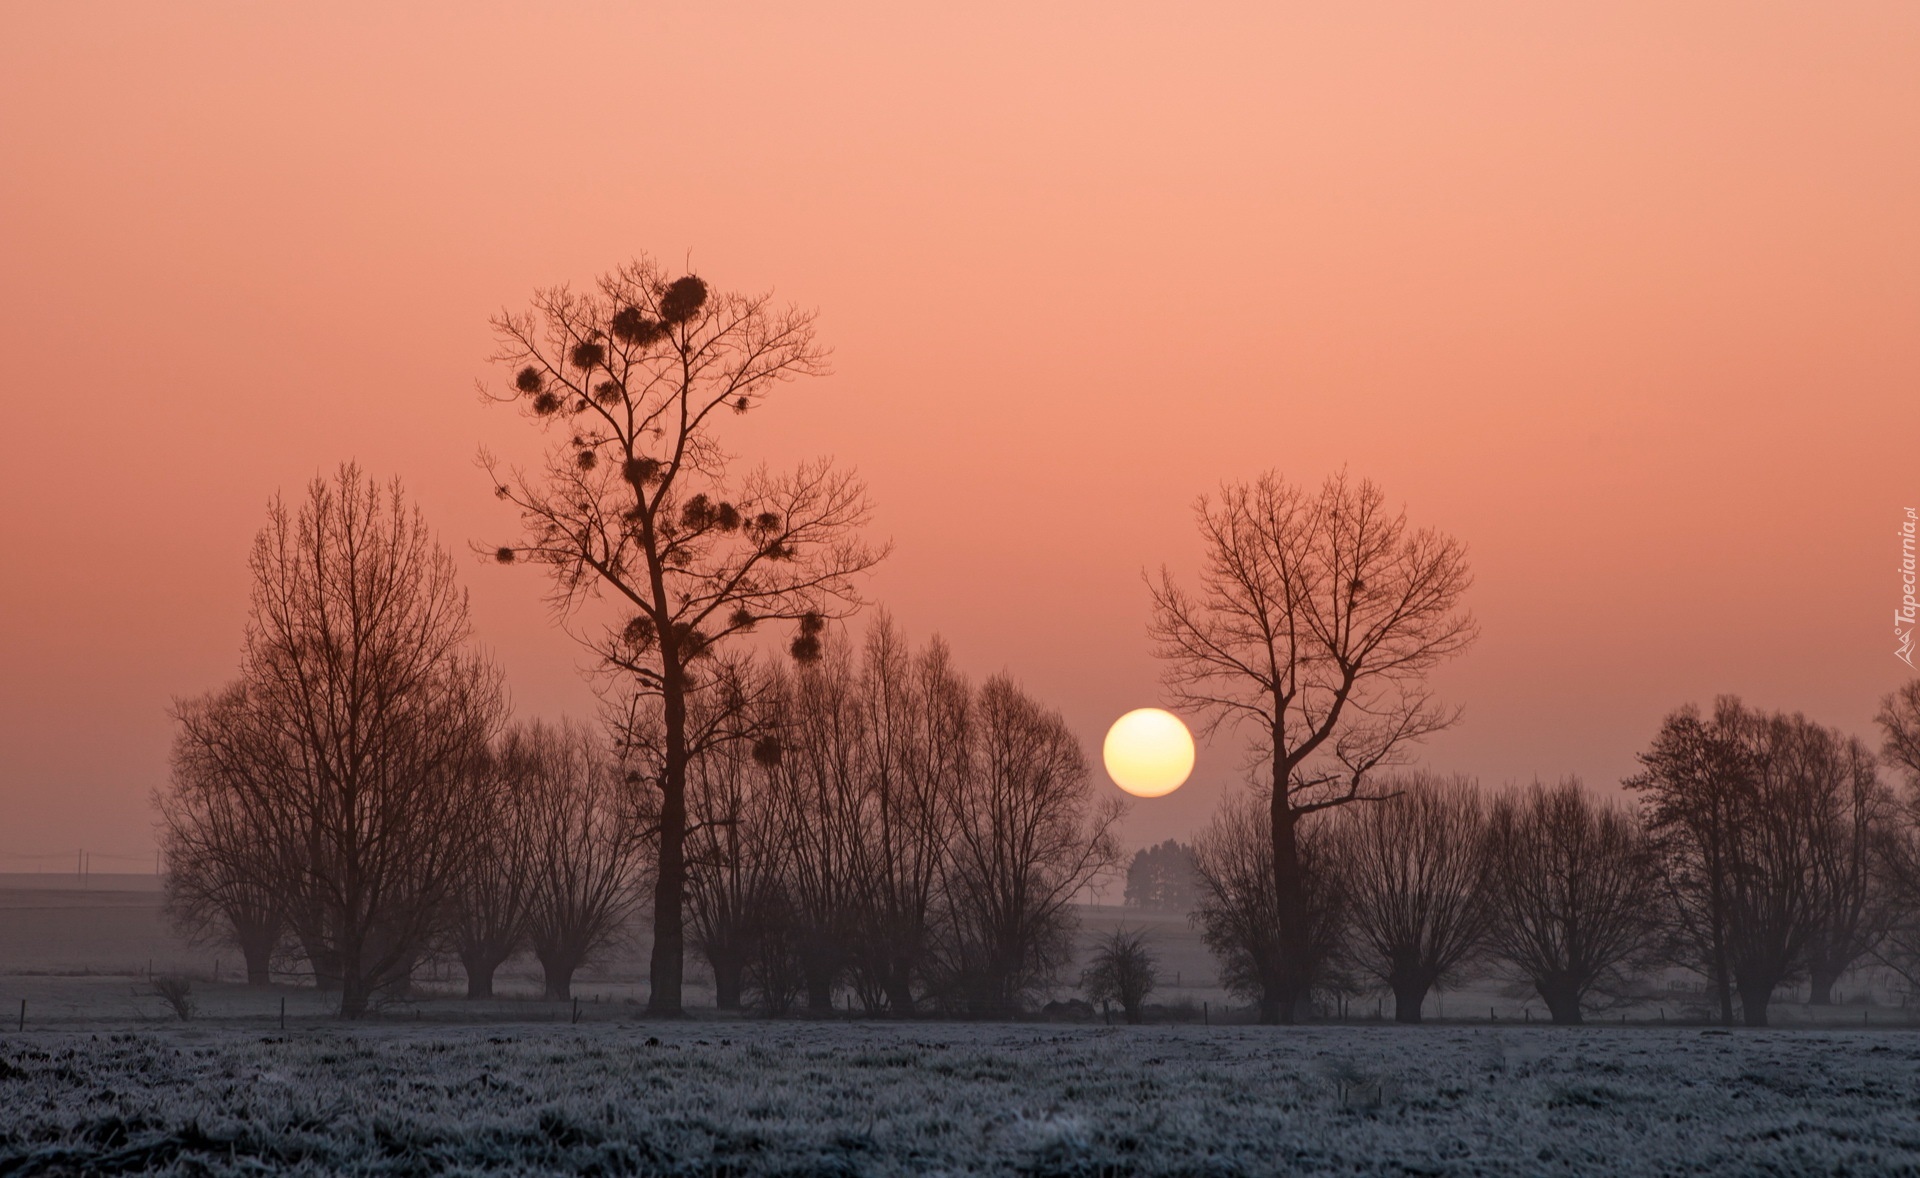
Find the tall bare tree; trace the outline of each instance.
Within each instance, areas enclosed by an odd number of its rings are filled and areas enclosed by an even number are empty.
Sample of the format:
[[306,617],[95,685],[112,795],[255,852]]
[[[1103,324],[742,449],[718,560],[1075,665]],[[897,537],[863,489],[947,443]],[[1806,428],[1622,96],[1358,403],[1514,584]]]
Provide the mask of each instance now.
[[1659,928],[1658,889],[1644,834],[1631,812],[1594,801],[1574,777],[1550,789],[1538,783],[1523,792],[1501,798],[1493,807],[1490,822],[1496,912],[1489,939],[1496,954],[1532,984],[1556,1023],[1581,1023],[1589,999],[1620,987],[1651,946]]
[[558,287],[536,293],[531,311],[496,318],[497,360],[515,370],[506,399],[519,401],[530,415],[565,431],[542,472],[529,475],[482,456],[498,494],[518,508],[525,531],[519,543],[498,548],[498,559],[540,562],[552,573],[555,604],[568,613],[601,596],[622,616],[587,639],[607,667],[625,675],[628,687],[659,699],[662,737],[649,1011],[670,1016],[683,1011],[689,697],[715,686],[702,667],[732,639],[765,621],[796,623],[795,654],[816,651],[823,620],[857,608],[856,578],[884,554],[857,539],[869,511],[862,484],[820,460],[778,477],[761,469],[733,482],[717,425],[726,414],[750,412],[784,383],[827,370],[809,313],[774,307],[769,296],[715,293],[697,276],[674,277],[644,257],[602,277],[589,295]]
[[1425,996],[1432,989],[1452,981],[1482,948],[1493,917],[1492,866],[1485,812],[1477,786],[1466,778],[1443,779],[1420,774],[1385,782],[1390,796],[1377,804],[1342,811],[1332,830],[1333,856],[1338,859],[1358,964],[1394,992],[1396,1021],[1419,1023]]
[[1166,684],[1177,705],[1207,718],[1209,730],[1232,726],[1249,732],[1267,790],[1280,985],[1284,995],[1274,1016],[1289,1022],[1314,985],[1313,935],[1299,827],[1315,811],[1382,796],[1371,776],[1403,757],[1409,745],[1454,723],[1459,713],[1437,705],[1424,682],[1432,667],[1465,649],[1476,635],[1475,622],[1459,605],[1471,581],[1462,544],[1431,529],[1413,528],[1403,511],[1390,511],[1376,485],[1335,475],[1313,494],[1270,473],[1251,484],[1228,484],[1216,499],[1202,498],[1195,509],[1206,550],[1197,592],[1180,587],[1165,569],[1151,586],[1155,653],[1167,663]]
[[257,813],[271,814],[278,829],[271,842],[286,856],[280,878],[286,911],[320,981],[339,985],[342,1015],[363,1016],[376,990],[403,984],[434,933],[472,844],[468,836],[485,801],[485,748],[504,711],[498,673],[471,648],[466,597],[455,582],[453,562],[394,483],[383,490],[348,464],[332,480],[314,479],[297,511],[276,498],[252,551],[253,595],[241,677],[257,717],[253,750],[265,763],[237,784]]

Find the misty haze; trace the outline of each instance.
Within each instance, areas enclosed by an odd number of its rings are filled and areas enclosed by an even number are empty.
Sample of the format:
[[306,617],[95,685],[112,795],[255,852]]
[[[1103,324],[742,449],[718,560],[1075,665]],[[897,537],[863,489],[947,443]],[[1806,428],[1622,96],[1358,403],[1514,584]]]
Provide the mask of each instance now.
[[1435,12],[1380,6],[635,8],[137,5],[112,0],[0,12],[0,330],[12,361],[0,567],[0,1174],[1920,1174],[1920,723],[1914,389],[1920,386],[1920,18],[1868,0],[1807,10],[1481,4]]

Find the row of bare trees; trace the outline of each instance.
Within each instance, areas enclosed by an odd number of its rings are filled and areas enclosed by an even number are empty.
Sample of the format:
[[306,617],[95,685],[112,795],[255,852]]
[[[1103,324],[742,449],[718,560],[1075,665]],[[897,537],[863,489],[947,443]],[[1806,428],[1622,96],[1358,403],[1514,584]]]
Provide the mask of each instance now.
[[342,1014],[358,1017],[381,994],[403,986],[423,959],[442,952],[459,956],[476,993],[486,993],[498,964],[527,943],[545,966],[549,993],[565,995],[573,969],[617,928],[633,898],[638,859],[629,790],[602,740],[574,727],[507,726],[499,674],[471,645],[466,598],[454,580],[453,563],[394,484],[382,488],[348,465],[331,480],[316,479],[296,508],[276,499],[252,552],[253,601],[238,678],[222,690],[178,704],[172,785],[158,795],[170,904],[180,922],[241,949],[250,983],[265,983],[278,956],[293,955],[320,988],[339,991]]
[[[276,501],[253,553],[254,601],[239,678],[227,689],[180,704],[172,786],[160,794],[172,909],[183,922],[241,948],[256,984],[288,957],[357,1017],[432,957],[459,960],[472,998],[491,995],[496,970],[523,950],[540,961],[548,997],[567,998],[575,972],[623,932],[665,862],[667,713],[659,692],[629,691],[609,734],[573,725],[507,724],[498,673],[471,647],[466,607],[450,562],[395,485],[381,489],[347,466],[333,480],[315,480],[296,510]],[[809,622],[789,658],[703,658],[682,673],[693,690],[680,721],[687,787],[681,857],[694,945],[714,969],[720,1005],[825,1009],[847,988],[871,1011],[1009,1013],[1049,982],[1070,951],[1076,897],[1115,864],[1118,800],[1096,805],[1084,753],[1063,720],[1003,676],[971,684],[937,640],[914,652],[883,615],[859,647]]]
[[[1789,980],[1805,977],[1814,1002],[1828,1002],[1836,978],[1870,956],[1912,973],[1920,938],[1910,914],[1920,911],[1920,781],[1913,782],[1904,811],[1879,781],[1876,755],[1861,742],[1797,716],[1762,714],[1726,698],[1707,717],[1687,708],[1667,718],[1631,782],[1642,804],[1634,811],[1598,804],[1570,782],[1482,801],[1471,787],[1397,775],[1416,744],[1459,719],[1429,689],[1430,673],[1475,640],[1477,624],[1461,605],[1471,581],[1463,545],[1437,530],[1413,526],[1372,483],[1337,474],[1313,490],[1272,475],[1227,485],[1195,507],[1204,553],[1196,585],[1163,571],[1151,584],[1151,632],[1173,703],[1214,731],[1235,730],[1251,750],[1252,790],[1228,802],[1196,849],[1205,893],[1198,915],[1230,986],[1255,999],[1265,1021],[1293,1021],[1318,993],[1337,992],[1363,974],[1394,992],[1401,1018],[1416,1018],[1424,992],[1479,959],[1498,958],[1530,983],[1558,1021],[1577,1021],[1582,1005],[1649,961],[1677,963],[1706,977],[1722,1018],[1765,1022],[1767,1001]],[[1920,687],[1890,697],[1881,716],[1888,761],[1912,775],[1920,747]]]
[[[1920,781],[1911,752],[1920,729],[1920,683],[1890,698],[1881,714],[1886,762],[1912,776],[1905,808],[1879,779],[1880,758],[1862,742],[1796,715],[1766,714],[1724,697],[1708,716],[1686,707],[1666,718],[1630,786],[1640,805],[1608,804],[1573,780],[1485,797],[1470,780],[1389,774],[1377,783],[1378,797],[1305,826],[1301,842],[1315,989],[1329,995],[1379,988],[1393,993],[1397,1019],[1417,1022],[1428,994],[1484,971],[1523,981],[1558,1022],[1578,1022],[1592,1006],[1625,999],[1634,981],[1661,967],[1681,967],[1702,977],[1721,1021],[1766,1025],[1768,1006],[1784,986],[1804,981],[1811,1004],[1831,1004],[1835,981],[1862,965],[1886,964],[1912,980],[1920,963],[1920,815],[1913,807]],[[1227,805],[1195,847],[1205,898],[1196,915],[1229,986],[1257,1001],[1269,1020],[1289,992],[1260,800],[1248,795]]]
[[[753,1000],[771,1011],[829,1009],[843,987],[871,1013],[910,1014],[932,1008],[967,1014],[1010,1014],[1048,984],[1070,955],[1076,898],[1117,863],[1118,800],[1097,803],[1081,745],[1058,714],[1040,705],[1003,674],[975,686],[958,672],[938,639],[915,651],[882,615],[857,650],[843,639],[825,642],[818,657],[794,664],[729,667],[724,724],[696,714],[692,731],[704,733],[689,764],[688,911],[691,946],[712,968],[722,1009]],[[638,752],[656,749],[657,713],[640,713],[629,729]]]
[[[1510,792],[1488,803],[1471,781],[1415,775],[1382,779],[1380,798],[1304,826],[1301,840],[1315,992],[1334,997],[1376,988],[1392,992],[1398,1021],[1419,1022],[1427,996],[1496,963],[1528,983],[1558,1022],[1579,1022],[1583,1005],[1599,994],[1616,992],[1627,971],[1648,956],[1658,924],[1644,836],[1627,810],[1598,804],[1575,780]],[[1281,1021],[1299,965],[1286,968],[1273,909],[1273,876],[1257,798],[1250,795],[1228,803],[1196,844],[1197,868],[1206,895],[1196,915],[1207,942],[1222,962],[1224,984],[1257,1002],[1264,1021]]]

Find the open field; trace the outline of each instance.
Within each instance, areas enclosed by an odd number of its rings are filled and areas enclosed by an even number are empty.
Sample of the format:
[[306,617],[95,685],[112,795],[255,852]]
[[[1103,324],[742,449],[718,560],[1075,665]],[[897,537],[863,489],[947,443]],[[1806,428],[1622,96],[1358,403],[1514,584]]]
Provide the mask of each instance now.
[[0,1173],[310,1173],[897,1174],[983,1172],[1065,1174],[1399,1173],[1435,1175],[1920,1173],[1920,1037],[1898,1033],[1428,1027],[1144,1028],[760,1022],[473,1029],[329,1026],[282,1035],[237,1027],[9,1036],[0,1047]]
[[[1414,1029],[1373,1023],[1371,1001],[1354,1005],[1345,1024],[1263,1029],[1229,1008],[1204,947],[1183,917],[1086,908],[1082,946],[1119,923],[1147,927],[1160,953],[1168,1002],[1203,1004],[1212,1021],[1125,1027],[1066,1022],[977,1024],[836,1019],[778,1021],[701,1012],[683,1023],[645,1020],[642,935],[577,980],[580,1009],[539,999],[538,971],[524,960],[503,973],[499,1000],[467,1003],[455,970],[352,1026],[333,1017],[334,999],[293,983],[253,989],[168,929],[151,880],[56,880],[0,887],[0,1173],[550,1173],[887,1174],[972,1172],[1046,1174],[1416,1173],[1420,1174],[1714,1173],[1920,1173],[1920,1035],[1908,1010],[1885,1005],[1775,1006],[1776,1031],[1746,1032],[1677,1025],[1683,1006],[1650,999],[1583,1029],[1524,1024],[1526,1003],[1492,981],[1435,999],[1436,1023]],[[194,1021],[177,1022],[148,986],[146,960],[156,972],[193,976]],[[710,1003],[705,984],[692,985],[691,1005]]]

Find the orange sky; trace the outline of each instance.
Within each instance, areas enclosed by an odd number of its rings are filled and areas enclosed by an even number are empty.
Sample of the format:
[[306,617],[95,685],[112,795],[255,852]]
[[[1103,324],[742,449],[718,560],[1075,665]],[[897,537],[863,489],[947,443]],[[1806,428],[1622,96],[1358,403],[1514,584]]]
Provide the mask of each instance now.
[[[1216,482],[1274,467],[1311,483],[1344,464],[1471,546],[1483,640],[1438,680],[1468,718],[1429,749],[1433,765],[1495,782],[1572,772],[1616,782],[1665,710],[1727,690],[1861,732],[1905,669],[1891,657],[1898,517],[1920,498],[1920,10],[1909,4],[1370,5],[955,5],[787,6],[497,5],[11,4],[0,10],[0,338],[8,368],[0,482],[0,870],[92,847],[97,870],[151,866],[149,791],[165,778],[168,698],[213,687],[234,671],[245,606],[245,553],[269,495],[345,458],[403,477],[449,545],[500,538],[511,525],[472,462],[477,446],[530,454],[540,439],[512,413],[477,401],[492,311],[647,250],[817,308],[838,370],[738,424],[735,450],[780,462],[827,451],[864,472],[896,551],[872,587],[916,638],[938,629],[976,674],[1006,667],[1066,712],[1095,756],[1107,721],[1160,697],[1145,638],[1144,566],[1194,567],[1190,500]],[[536,573],[475,562],[467,571],[478,623],[526,712],[585,711],[578,652],[548,622]],[[1189,833],[1239,771],[1215,746],[1187,789],[1134,807],[1133,840]]]

